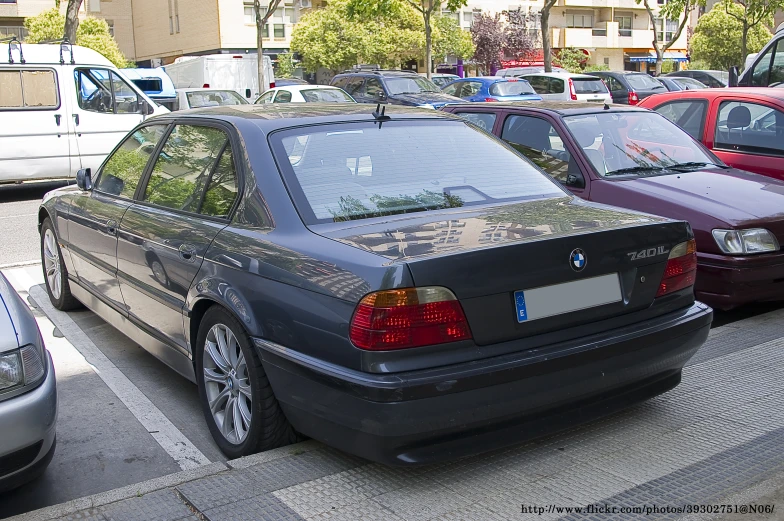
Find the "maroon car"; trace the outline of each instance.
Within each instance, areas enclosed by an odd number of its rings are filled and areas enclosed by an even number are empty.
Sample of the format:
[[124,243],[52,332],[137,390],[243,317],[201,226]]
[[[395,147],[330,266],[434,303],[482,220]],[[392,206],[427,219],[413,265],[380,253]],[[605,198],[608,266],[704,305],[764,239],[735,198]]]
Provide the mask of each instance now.
[[[729,167],[685,132],[658,113],[635,107],[612,106],[589,103],[524,102],[504,104],[449,105],[442,110],[458,115],[499,136],[580,198],[689,221],[694,231],[698,250],[698,274],[695,289],[698,298],[717,308],[728,309],[753,301],[784,300],[784,256],[779,245],[784,242],[784,182]],[[649,252],[639,251],[637,257],[645,257]]]

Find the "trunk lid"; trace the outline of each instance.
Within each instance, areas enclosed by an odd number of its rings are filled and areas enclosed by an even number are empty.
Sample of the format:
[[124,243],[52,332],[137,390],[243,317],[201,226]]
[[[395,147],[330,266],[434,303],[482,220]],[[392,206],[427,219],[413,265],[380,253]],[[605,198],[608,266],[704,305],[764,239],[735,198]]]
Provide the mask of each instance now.
[[[416,286],[443,286],[452,290],[463,305],[476,344],[483,345],[528,336],[620,315],[649,307],[653,302],[671,247],[690,238],[690,230],[687,223],[614,208],[569,197],[563,197],[478,209],[396,216],[394,220],[339,228],[312,230],[328,237],[407,265]],[[521,322],[517,321],[516,292],[591,279],[618,273],[618,300],[581,309],[574,308],[568,297],[571,286],[563,286],[548,298],[565,298],[563,308],[573,310]],[[587,263],[579,272],[570,266],[571,254],[577,249],[581,250]]]

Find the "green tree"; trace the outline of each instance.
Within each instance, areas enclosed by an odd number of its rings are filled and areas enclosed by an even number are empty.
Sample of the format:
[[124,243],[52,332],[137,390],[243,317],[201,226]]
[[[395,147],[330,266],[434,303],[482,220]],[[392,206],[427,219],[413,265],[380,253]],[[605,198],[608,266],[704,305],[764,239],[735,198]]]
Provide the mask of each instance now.
[[777,10],[784,9],[784,0],[723,0],[722,6],[726,14],[741,24],[741,55],[744,61],[746,56],[749,52],[758,52],[762,46],[749,50],[749,40],[750,34],[754,29],[761,28],[766,30],[765,25],[772,26],[774,21],[773,17]]
[[[663,58],[664,52],[668,50],[680,37],[690,18],[692,10],[696,7],[705,5],[705,0],[670,0],[660,7],[657,14],[652,8],[649,0],[634,0],[638,4],[643,4],[648,14],[650,22],[653,27],[653,39],[652,44],[656,53],[656,76],[660,75],[662,71]],[[663,38],[664,42],[659,42],[657,23],[657,18],[665,19],[664,26],[666,36],[666,20],[679,20],[676,31],[673,32],[670,39]]]
[[425,60],[427,77],[432,78],[433,22],[433,17],[440,15],[442,9],[455,12],[467,4],[467,0],[348,0],[349,16],[353,17],[374,19],[380,17],[397,16],[407,5],[421,14],[424,25],[425,41]]
[[[109,32],[109,26],[105,20],[88,16],[79,24],[75,44],[95,50],[100,53],[118,67],[127,67],[129,63],[124,56],[116,42]],[[66,21],[66,17],[55,8],[43,12],[36,16],[28,17],[25,21],[25,26],[28,31],[26,42],[31,43],[38,43],[51,40],[58,40],[62,37]]]
[[277,67],[276,76],[283,78],[288,78],[292,77],[295,67],[293,56],[293,53],[289,52],[278,54],[277,59]]
[[433,34],[433,53],[436,57],[440,57],[450,55],[463,59],[467,59],[474,55],[475,46],[469,32],[462,29],[457,21],[450,17],[440,15],[433,18],[434,29]]
[[586,59],[586,55],[581,51],[572,47],[568,47],[559,50],[556,59],[560,67],[561,67],[572,73],[578,73],[582,72],[582,66]]
[[[726,2],[722,4],[717,4],[707,13],[700,18],[690,42],[691,46],[691,55],[694,60],[705,62],[706,66],[712,69],[725,70],[733,66],[742,66],[747,52],[758,52],[770,39],[772,35],[764,25],[760,24],[748,29],[745,43],[740,46],[729,46],[727,42],[739,42],[743,38],[744,24],[737,18],[743,15],[743,8],[735,2]],[[694,68],[696,62],[692,61],[689,68]]]

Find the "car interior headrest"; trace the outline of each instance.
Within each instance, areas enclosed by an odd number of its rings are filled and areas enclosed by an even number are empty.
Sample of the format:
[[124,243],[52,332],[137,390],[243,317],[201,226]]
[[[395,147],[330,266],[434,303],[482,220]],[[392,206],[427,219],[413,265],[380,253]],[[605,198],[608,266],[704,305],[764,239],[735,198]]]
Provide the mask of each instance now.
[[736,106],[730,110],[727,120],[727,125],[728,129],[747,128],[751,123],[751,113],[747,106]]

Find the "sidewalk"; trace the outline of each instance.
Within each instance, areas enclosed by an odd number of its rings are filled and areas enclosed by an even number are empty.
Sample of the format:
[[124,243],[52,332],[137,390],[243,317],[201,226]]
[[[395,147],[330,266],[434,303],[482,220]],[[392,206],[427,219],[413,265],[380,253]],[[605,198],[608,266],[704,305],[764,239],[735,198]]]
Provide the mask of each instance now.
[[[215,463],[11,518],[15,521],[82,520],[107,521],[242,520],[497,521],[511,519],[678,519],[686,516],[675,513],[650,516],[627,514],[577,514],[555,509],[593,504],[615,507],[706,505],[734,501],[748,503],[781,497],[766,487],[755,497],[754,486],[784,476],[784,338],[784,309],[714,329],[707,343],[685,369],[682,384],[674,390],[620,414],[551,437],[483,455],[423,468],[393,468],[374,464],[310,441],[226,463]],[[747,519],[784,519],[784,503],[772,515]],[[523,506],[549,509],[543,515],[522,513]],[[690,516],[689,519],[712,519],[720,516]]]

